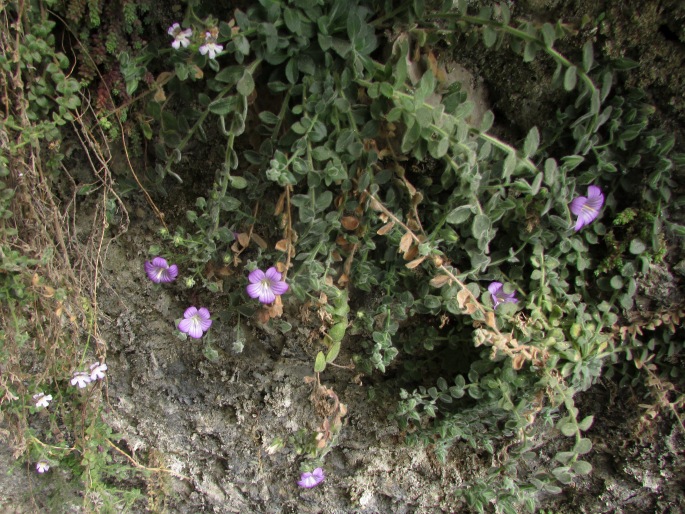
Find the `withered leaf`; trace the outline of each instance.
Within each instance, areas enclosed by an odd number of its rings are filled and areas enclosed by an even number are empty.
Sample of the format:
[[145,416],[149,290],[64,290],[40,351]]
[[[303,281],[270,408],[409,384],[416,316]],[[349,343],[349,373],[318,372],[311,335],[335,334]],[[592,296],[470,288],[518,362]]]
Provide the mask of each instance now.
[[351,231],[356,229],[359,226],[360,222],[358,218],[354,216],[345,216],[341,219],[341,223],[343,227],[344,228]]
[[378,228],[377,234],[382,236],[390,232],[396,223],[394,221],[390,221],[384,225],[379,229]]
[[257,234],[253,232],[251,236],[252,240],[254,240],[257,245],[263,250],[266,250],[268,246],[266,242],[262,237]]
[[284,252],[287,251],[289,243],[287,239],[283,239],[281,240],[280,240],[276,243],[275,248],[276,250]]
[[429,284],[434,287],[440,288],[449,283],[451,279],[448,275],[440,274],[441,275],[437,275],[430,280]]
[[496,323],[495,315],[493,311],[489,311],[485,313],[485,324],[491,328],[495,329],[497,328]]
[[250,239],[247,233],[239,233],[237,237],[239,244],[244,248],[248,246],[249,245],[249,241]]
[[426,256],[422,256],[418,258],[404,265],[409,269],[413,269],[415,268],[423,262],[426,258]]
[[413,239],[412,240],[412,235],[410,232],[406,232],[402,237],[400,241],[399,248],[399,252],[404,253],[406,254],[410,247],[412,243]]

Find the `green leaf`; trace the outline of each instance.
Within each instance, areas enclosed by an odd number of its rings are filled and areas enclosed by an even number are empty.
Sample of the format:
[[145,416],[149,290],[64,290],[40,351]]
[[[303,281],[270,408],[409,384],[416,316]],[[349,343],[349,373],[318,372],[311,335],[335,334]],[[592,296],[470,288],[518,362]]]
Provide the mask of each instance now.
[[557,424],[557,428],[561,431],[564,436],[570,437],[575,435],[577,427],[576,427],[575,423],[566,420],[562,420]]
[[585,417],[578,425],[579,430],[584,431],[588,430],[591,426],[594,420],[594,416],[590,415],[590,416]]
[[611,277],[610,283],[611,287],[615,290],[621,290],[624,284],[622,277],[618,275]]
[[490,48],[497,42],[497,38],[498,34],[494,29],[487,25],[483,27],[483,40],[486,48]]
[[279,121],[279,120],[278,116],[273,113],[269,111],[263,111],[258,114],[260,120],[267,125],[272,125],[270,126],[276,125]]
[[245,70],[244,66],[229,66],[224,68],[218,73],[216,74],[215,78],[217,81],[229,84],[236,84],[244,74]]
[[537,127],[533,127],[529,132],[524,143],[524,154],[528,157],[533,156],[536,152],[538,148],[540,141],[540,136]]
[[347,322],[341,322],[334,324],[331,328],[328,333],[329,337],[331,338],[333,342],[340,342],[343,338],[345,334],[347,326]]
[[334,361],[338,355],[340,351],[341,345],[341,343],[342,342],[338,341],[333,343],[326,356],[326,363],[330,363]]
[[579,475],[585,475],[589,474],[592,470],[592,466],[589,462],[585,461],[576,461],[572,466],[573,470]]
[[255,85],[254,80],[251,73],[246,69],[243,75],[236,85],[237,91],[242,95],[246,97],[250,95],[254,91]]
[[568,91],[572,91],[575,87],[577,83],[577,70],[576,66],[570,66],[566,71],[564,76],[564,80],[563,84],[565,89]]
[[479,131],[483,133],[487,132],[492,127],[494,120],[494,114],[489,109],[483,116],[483,118],[481,124],[479,128]]
[[301,20],[298,12],[290,8],[286,7],[283,14],[285,24],[289,31],[295,34],[300,34],[301,26]]
[[229,180],[232,188],[237,189],[244,189],[248,186],[248,182],[247,181],[244,177],[236,176],[229,176]]
[[503,167],[503,176],[505,179],[511,176],[511,175],[516,168],[517,160],[516,154],[514,152],[510,152],[505,159]]
[[552,48],[555,40],[555,31],[553,26],[549,23],[544,23],[541,31],[542,33],[543,39],[547,47]]
[[580,438],[574,446],[573,451],[578,454],[586,454],[590,452],[592,448],[592,443],[590,439],[584,438]]
[[326,366],[326,359],[324,354],[320,351],[317,355],[314,366],[314,371],[315,373],[319,373],[324,371]]
[[473,210],[471,205],[464,205],[454,209],[448,214],[446,218],[446,222],[452,224],[457,225],[462,223],[466,221],[473,214]]
[[474,237],[478,239],[485,235],[490,230],[491,224],[490,219],[486,216],[482,214],[477,214],[474,219],[472,226],[472,232]]
[[234,100],[230,98],[216,100],[210,103],[208,107],[209,111],[215,114],[220,115],[224,115],[228,114],[232,112],[236,104]]
[[642,253],[646,250],[646,246],[644,242],[643,242],[639,239],[636,238],[631,241],[629,248],[629,252],[634,255],[638,255]]
[[590,71],[594,63],[594,53],[593,46],[591,41],[587,41],[584,45],[582,50],[583,54],[583,68],[586,73]]

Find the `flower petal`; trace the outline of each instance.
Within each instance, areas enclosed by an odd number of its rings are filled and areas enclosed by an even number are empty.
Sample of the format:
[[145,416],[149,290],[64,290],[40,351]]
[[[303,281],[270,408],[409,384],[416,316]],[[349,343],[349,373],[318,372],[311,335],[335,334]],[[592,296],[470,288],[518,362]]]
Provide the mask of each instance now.
[[192,319],[184,319],[179,322],[178,327],[178,328],[181,332],[188,333],[191,328],[192,323]]
[[168,268],[168,262],[164,258],[157,256],[159,257],[155,257],[152,261],[152,264],[156,267]]
[[288,291],[289,287],[289,286],[286,282],[282,281],[278,282],[276,282],[271,284],[271,289],[275,295],[281,295]]
[[574,199],[571,203],[569,207],[571,211],[574,215],[580,215],[581,212],[583,207],[587,201],[588,199],[585,197],[581,196]]
[[201,307],[197,312],[197,313],[201,320],[209,320],[210,318],[210,313],[207,308],[203,307]]
[[282,275],[275,267],[271,267],[266,271],[265,276],[272,282],[277,282],[281,281]]
[[253,284],[257,283],[261,281],[265,278],[265,276],[264,272],[259,269],[255,269],[255,270],[251,272],[248,276],[248,278],[249,282]]
[[184,318],[188,319],[195,315],[198,311],[196,307],[195,306],[191,306],[184,311]]
[[502,290],[503,285],[501,282],[495,281],[488,286],[488,290],[492,295],[496,295],[498,293]]
[[260,282],[256,283],[255,283],[248,285],[246,289],[248,294],[251,298],[259,298],[261,295],[263,284]]
[[259,300],[261,303],[268,304],[272,303],[275,301],[275,297],[274,293],[270,287],[264,287],[259,296]]
[[598,198],[602,198],[602,203],[604,198],[602,191],[598,186],[590,185],[588,188],[588,199]]
[[168,276],[170,280],[171,281],[172,281],[177,278],[178,274],[178,268],[176,264],[172,265],[168,268]]
[[188,335],[193,338],[198,339],[202,337],[203,333],[200,322],[195,316],[194,318],[190,319],[190,326],[188,331]]
[[202,331],[205,332],[210,328],[212,324],[212,320],[207,319],[205,320],[200,320],[199,323]]

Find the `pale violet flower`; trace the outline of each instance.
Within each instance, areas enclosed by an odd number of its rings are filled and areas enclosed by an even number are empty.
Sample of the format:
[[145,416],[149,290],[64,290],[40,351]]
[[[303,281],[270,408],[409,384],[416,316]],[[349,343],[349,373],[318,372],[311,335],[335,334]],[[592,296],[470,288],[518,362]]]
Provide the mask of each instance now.
[[190,306],[184,313],[184,319],[179,322],[178,329],[182,332],[187,333],[190,337],[198,339],[202,337],[203,333],[209,329],[212,323],[208,309],[203,307],[198,309],[194,306]]
[[275,267],[271,267],[265,273],[259,269],[254,270],[249,274],[248,279],[250,283],[246,288],[248,295],[252,298],[258,298],[261,303],[269,304],[275,301],[277,295],[283,295],[289,288],[288,284],[282,279],[282,275]]
[[205,37],[205,44],[200,46],[199,50],[202,55],[208,55],[210,59],[214,59],[219,52],[220,54],[223,50],[223,46],[216,44],[216,37],[211,34],[210,32],[206,32]]
[[588,188],[587,197],[583,196],[579,196],[572,201],[570,205],[571,212],[578,217],[574,229],[578,231],[596,219],[604,202],[604,197],[600,188],[591,184]]
[[90,366],[90,377],[91,381],[102,380],[105,376],[105,371],[108,369],[107,364],[103,363],[101,365],[99,361]]
[[150,280],[155,283],[169,283],[176,279],[178,275],[178,268],[176,264],[169,265],[165,258],[159,257],[152,258],[152,261],[146,261],[144,267],[147,275]]
[[45,461],[39,461],[36,465],[36,471],[41,474],[47,472],[50,468],[49,464]]
[[312,488],[320,484],[325,478],[323,469],[319,467],[315,469],[311,472],[302,472],[300,479],[297,483],[300,487],[307,488]]
[[81,389],[86,387],[92,380],[90,373],[78,371],[74,372],[73,376],[70,382],[72,386],[76,386]]
[[174,38],[174,40],[172,43],[172,47],[177,50],[181,47],[186,48],[189,46],[190,42],[189,38],[192,36],[192,30],[188,29],[182,30],[179,23],[174,23],[168,30],[168,34]]
[[489,292],[490,292],[494,308],[496,308],[502,303],[516,303],[519,301],[515,297],[515,292],[507,293],[504,291],[503,284],[496,281],[491,283],[488,287]]
[[33,399],[37,408],[48,407],[53,398],[52,395],[46,395],[40,392],[34,395],[33,394]]

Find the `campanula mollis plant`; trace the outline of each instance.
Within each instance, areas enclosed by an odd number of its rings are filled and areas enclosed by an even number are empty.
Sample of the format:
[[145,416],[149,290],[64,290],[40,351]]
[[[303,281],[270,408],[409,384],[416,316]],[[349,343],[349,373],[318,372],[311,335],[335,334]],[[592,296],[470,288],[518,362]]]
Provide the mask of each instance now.
[[[341,338],[323,337],[315,368],[318,377],[338,352],[347,328],[358,344],[356,365],[367,372],[382,371],[411,355],[404,367],[408,377],[422,375],[424,385],[402,392],[395,416],[409,432],[409,442],[431,444],[441,459],[447,460],[451,446],[461,441],[494,454],[506,445],[510,458],[489,476],[471,481],[459,492],[478,511],[495,494],[504,512],[521,503],[534,510],[535,498],[525,491],[555,492],[592,468],[583,458],[592,448],[584,434],[593,421],[575,408],[574,395],[595,383],[618,350],[614,328],[635,294],[635,272],[627,265],[616,276],[596,276],[617,201],[614,191],[635,165],[624,161],[625,142],[641,135],[621,133],[621,112],[611,105],[630,102],[612,91],[617,69],[595,60],[592,41],[585,42],[577,63],[558,52],[554,42],[567,36],[564,26],[516,21],[505,2],[473,13],[464,0],[434,11],[420,3],[384,6],[392,21],[369,3],[354,3],[343,9],[334,2],[264,0],[244,11],[237,11],[170,27],[174,76],[164,87],[191,108],[151,101],[147,107],[157,123],[157,174],[185,181],[192,177],[179,165],[191,140],[223,146],[211,187],[168,238],[190,264],[189,271],[207,290],[227,294],[229,303],[247,315],[255,312],[235,290],[245,287],[228,272],[208,275],[205,269],[243,269],[249,256],[248,296],[268,306],[287,290],[291,305],[338,297],[339,288],[353,288],[364,295],[352,324],[329,319],[321,329],[326,335],[342,324]],[[568,107],[559,111],[556,128],[525,127],[527,136],[510,142],[493,135],[494,115],[490,110],[477,119],[472,116],[473,102],[463,86],[446,80],[449,51],[438,60],[432,48],[458,43],[458,36],[519,56],[524,63],[545,58],[555,69],[551,84],[565,93]],[[535,435],[550,426],[571,439],[550,469],[527,475],[515,472],[517,460],[536,448]],[[438,357],[456,348],[471,348],[467,367],[454,368]],[[413,333],[400,333],[398,324],[409,319],[422,326]],[[656,178],[663,196],[669,180],[666,169]],[[267,310],[266,321],[281,316],[280,302]],[[633,256],[646,252],[639,244],[630,242]],[[443,316],[439,330],[424,323]],[[317,485],[318,476],[303,476],[303,483]],[[514,480],[505,486],[496,477],[502,473]]]
[[[155,161],[142,181],[157,193],[180,192],[190,209],[161,219],[161,242],[149,248],[150,259],[139,268],[156,287],[174,288],[189,299],[205,294],[209,307],[188,306],[175,328],[182,338],[205,339],[215,317],[231,329],[241,351],[245,317],[286,334],[292,327],[287,318],[303,311],[314,323],[312,398],[321,408],[316,423],[289,438],[305,459],[297,486],[312,490],[334,472],[322,463],[344,429],[348,407],[326,381],[333,372],[379,374],[390,370],[406,384],[396,395],[393,417],[411,444],[424,444],[444,463],[468,448],[485,463],[486,473],[466,473],[456,493],[474,511],[535,512],[537,497],[559,491],[590,471],[592,416],[580,411],[574,399],[608,373],[620,371],[639,349],[643,363],[656,354],[659,365],[683,349],[681,343],[643,353],[640,327],[621,325],[637,294],[639,277],[667,252],[663,234],[682,236],[685,230],[668,216],[674,185],[670,170],[685,159],[673,153],[673,136],[647,127],[652,113],[643,93],[616,86],[633,63],[596,59],[591,38],[567,57],[557,47],[572,34],[568,26],[519,20],[504,1],[478,9],[465,0],[428,6],[421,2],[338,2],[327,0],[261,0],[228,12],[212,2],[187,2],[184,15],[155,27],[158,41],[118,52],[117,83],[130,99],[120,111],[139,126],[125,133],[143,135]],[[511,131],[490,110],[478,115],[469,88],[448,78],[454,50],[466,43],[505,54],[523,65],[540,59],[552,72],[545,84],[559,92],[560,108],[552,121]],[[57,138],[56,127],[74,121],[80,83],[65,74],[70,62],[63,54],[47,53],[48,82],[26,81],[34,98],[27,119],[37,120],[29,142]],[[72,401],[85,401],[107,382],[103,353],[93,365],[63,358],[60,379]],[[2,294],[13,314],[31,304],[13,301],[39,262],[12,253],[18,278],[3,276]],[[55,445],[49,454],[36,438],[30,456],[39,475],[56,467],[71,451]],[[53,412],[58,394],[37,382],[24,395],[32,408]],[[108,448],[112,434],[96,415],[88,415],[93,440]],[[97,126],[122,122],[119,109],[103,112]],[[32,30],[53,47],[46,18]],[[31,299],[44,301],[48,285],[35,281]],[[342,348],[354,358],[350,367],[334,363]],[[30,336],[15,322],[12,337],[25,343]],[[544,448],[553,458],[527,465]],[[284,435],[269,453],[284,448]],[[86,325],[94,335],[94,314]]]

